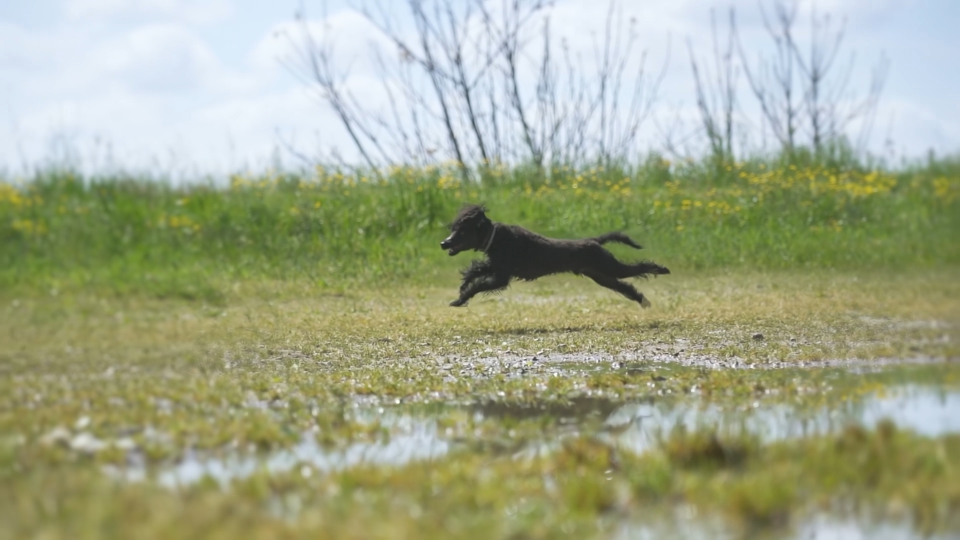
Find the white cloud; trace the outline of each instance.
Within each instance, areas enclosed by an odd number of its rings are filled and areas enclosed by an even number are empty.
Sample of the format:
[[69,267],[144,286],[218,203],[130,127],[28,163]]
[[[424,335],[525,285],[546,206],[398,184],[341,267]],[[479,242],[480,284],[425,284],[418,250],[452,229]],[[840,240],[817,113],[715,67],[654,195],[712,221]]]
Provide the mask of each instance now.
[[917,3],[917,0],[801,0],[801,12],[808,13],[811,7],[815,8],[818,13],[830,13],[838,16],[865,17],[871,17],[885,14],[893,10],[909,7]]
[[182,25],[152,25],[139,28],[98,45],[87,57],[84,67],[89,73],[88,84],[120,84],[135,92],[145,93],[184,92],[200,89],[222,69],[218,59],[201,39]]
[[[48,156],[51,135],[64,135],[86,149],[96,137],[112,143],[117,161],[129,166],[146,166],[158,157],[174,155],[182,166],[195,165],[202,171],[224,171],[241,166],[265,164],[278,143],[277,131],[310,156],[336,147],[349,160],[355,153],[338,119],[307,89],[282,70],[278,62],[293,52],[288,36],[299,36],[300,26],[288,20],[290,6],[277,7],[275,17],[250,22],[239,8],[230,15],[233,0],[66,0],[66,18],[54,24],[29,29],[12,21],[0,21],[0,153],[5,159],[0,168],[9,167],[21,147],[34,164]],[[931,146],[950,152],[960,144],[960,114],[954,98],[944,97],[956,80],[941,70],[948,53],[935,57],[918,54],[908,82],[902,82],[883,97],[872,140],[874,149],[882,145],[893,117],[892,138],[897,148],[919,153]],[[689,35],[702,55],[709,52],[709,2],[699,0],[653,3],[623,2],[623,18],[636,20],[640,49],[649,49],[649,70],[658,71],[666,52],[668,36],[672,38],[672,59],[656,112],[662,126],[683,116],[686,133],[693,130],[696,113],[684,40]],[[370,57],[371,45],[378,45],[391,62],[394,48],[360,13],[340,9],[324,19],[312,19],[307,26],[315,36],[328,35],[334,43],[339,71],[350,74],[345,85],[365,106],[378,107],[385,104],[377,67]],[[559,0],[551,16],[553,36],[566,38],[590,69],[595,34],[603,31],[607,5],[593,0]],[[878,43],[916,43],[921,36],[901,36],[893,23],[878,30],[849,25],[850,47],[859,49],[864,75]],[[879,7],[865,0],[824,0],[816,5],[854,15],[886,9],[913,9],[916,0],[882,0]],[[736,0],[746,44],[752,51],[767,41],[757,25],[755,0]],[[643,133],[647,142],[657,146],[661,141],[651,122]],[[752,100],[745,82],[741,80],[741,100]],[[236,33],[227,27],[244,22],[247,34]],[[863,90],[863,77],[851,81],[851,90]],[[224,34],[236,56],[227,57]],[[943,36],[943,49],[957,37]],[[930,70],[921,66],[932,57]],[[726,5],[716,5],[718,17]],[[905,44],[896,51],[911,51]]]
[[888,141],[897,156],[913,156],[920,155],[930,149],[943,153],[957,152],[960,139],[960,112],[956,109],[948,111],[936,111],[917,101],[891,97],[880,102],[872,137],[873,146],[887,148]]
[[281,69],[281,63],[297,58],[304,47],[308,37],[319,45],[332,44],[337,61],[343,71],[353,76],[367,76],[377,72],[377,68],[371,58],[370,53],[373,47],[380,47],[387,55],[392,51],[393,45],[377,28],[360,13],[345,9],[333,13],[322,19],[309,19],[304,22],[288,21],[272,25],[266,34],[254,45],[250,54],[250,61],[258,70],[267,71]]
[[215,22],[225,19],[233,12],[233,6],[230,0],[67,0],[64,7],[66,15],[71,19],[80,20],[152,19],[161,18],[199,24]]
[[262,92],[260,78],[255,70],[237,71],[226,67],[202,36],[183,22],[139,26],[103,35],[83,29],[68,31],[30,31],[10,25],[0,37],[0,119],[0,153],[11,157],[22,152],[29,162],[40,162],[49,156],[51,138],[67,139],[79,147],[87,147],[90,140],[97,138],[113,143],[117,160],[131,166],[142,166],[180,144],[179,155],[198,165],[213,163],[210,150],[193,151],[208,146],[212,134],[225,141],[231,128],[229,118],[218,126],[209,126],[197,121],[197,113],[212,103]]
[[[344,133],[338,121],[306,89],[279,75],[276,55],[285,51],[274,37],[276,26],[258,41],[249,44],[246,64],[230,68],[218,57],[203,32],[184,23],[170,22],[139,25],[125,25],[108,32],[84,27],[70,31],[33,31],[0,22],[0,153],[8,157],[0,168],[15,166],[16,157],[22,151],[29,163],[40,163],[51,156],[53,139],[72,147],[82,158],[81,167],[105,163],[93,157],[96,139],[110,144],[114,164],[143,169],[161,161],[173,168],[196,167],[203,172],[223,173],[244,166],[264,167],[278,144],[278,131],[301,151],[315,156],[320,146],[337,146],[349,156],[351,149],[343,147]],[[336,16],[331,26],[339,28],[341,20],[352,29],[365,23],[355,12]],[[350,80],[364,100],[362,89],[371,82],[362,77]],[[368,39],[351,40],[354,48],[366,52]]]
[[31,69],[43,60],[56,52],[50,40],[8,22],[0,21],[0,69]]

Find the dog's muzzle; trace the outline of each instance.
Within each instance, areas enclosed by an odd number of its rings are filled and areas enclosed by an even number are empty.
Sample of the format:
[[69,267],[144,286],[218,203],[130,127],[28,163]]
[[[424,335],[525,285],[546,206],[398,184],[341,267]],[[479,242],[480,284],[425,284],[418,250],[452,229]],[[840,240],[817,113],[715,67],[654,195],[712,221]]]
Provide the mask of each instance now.
[[453,256],[459,253],[462,250],[453,247],[450,238],[447,238],[440,243],[440,248],[447,250],[449,255]]

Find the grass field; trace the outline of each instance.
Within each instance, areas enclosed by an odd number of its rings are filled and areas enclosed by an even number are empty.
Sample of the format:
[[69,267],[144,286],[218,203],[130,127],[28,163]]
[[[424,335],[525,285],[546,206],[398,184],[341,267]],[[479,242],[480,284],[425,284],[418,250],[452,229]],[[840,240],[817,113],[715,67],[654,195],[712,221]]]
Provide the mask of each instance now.
[[[952,418],[960,399],[960,201],[960,165],[947,160],[893,172],[757,161],[714,172],[704,166],[653,161],[631,170],[554,171],[547,178],[522,170],[487,170],[481,180],[462,183],[449,169],[393,170],[381,177],[320,170],[308,175],[235,176],[230,185],[173,186],[144,179],[83,179],[62,172],[0,185],[0,538],[216,538],[601,537],[801,537],[859,528],[863,535],[952,535],[960,529],[960,427]],[[494,218],[558,236],[585,236],[622,228],[648,248],[643,255],[669,266],[674,274],[637,284],[654,303],[649,311],[574,276],[515,285],[503,295],[475,299],[467,309],[449,308],[466,255],[450,259],[438,246],[446,224],[463,201],[486,202]]]
[[654,158],[635,169],[556,170],[547,177],[523,170],[488,169],[478,180],[461,181],[453,168],[395,169],[379,175],[318,170],[304,175],[233,176],[229,187],[195,184],[179,188],[138,178],[82,179],[68,172],[43,173],[17,186],[0,183],[0,284],[5,290],[33,286],[43,290],[72,288],[214,300],[226,295],[234,282],[253,279],[296,280],[327,288],[378,283],[432,283],[464,263],[446,259],[438,244],[457,208],[465,201],[487,203],[495,220],[521,224],[552,236],[583,237],[615,229],[627,231],[648,248],[648,256],[684,273],[713,269],[901,268],[960,264],[960,162],[945,161],[896,172],[867,171],[855,167],[783,166],[773,162],[744,163],[718,171],[699,164],[673,164]]

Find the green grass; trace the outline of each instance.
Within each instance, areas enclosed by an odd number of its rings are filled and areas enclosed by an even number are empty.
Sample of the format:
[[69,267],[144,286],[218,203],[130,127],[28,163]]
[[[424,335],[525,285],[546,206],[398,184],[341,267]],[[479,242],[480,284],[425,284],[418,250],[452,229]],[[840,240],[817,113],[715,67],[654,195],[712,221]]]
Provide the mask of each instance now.
[[235,281],[267,279],[298,280],[333,288],[373,281],[429,283],[463,265],[463,257],[450,261],[438,247],[449,221],[463,202],[485,202],[496,220],[521,224],[548,235],[572,237],[593,235],[613,229],[625,230],[648,248],[645,255],[683,274],[705,269],[896,268],[956,265],[960,260],[960,164],[948,160],[920,168],[890,172],[749,162],[718,172],[697,164],[671,164],[654,158],[643,166],[627,169],[554,170],[547,178],[523,168],[487,170],[478,181],[462,182],[452,168],[395,169],[381,175],[361,172],[351,175],[320,169],[314,173],[234,177],[227,188],[200,183],[182,187],[136,178],[81,178],[69,172],[44,171],[16,187],[0,184],[0,285],[5,289],[31,287],[43,290],[90,287],[116,292],[219,301]]

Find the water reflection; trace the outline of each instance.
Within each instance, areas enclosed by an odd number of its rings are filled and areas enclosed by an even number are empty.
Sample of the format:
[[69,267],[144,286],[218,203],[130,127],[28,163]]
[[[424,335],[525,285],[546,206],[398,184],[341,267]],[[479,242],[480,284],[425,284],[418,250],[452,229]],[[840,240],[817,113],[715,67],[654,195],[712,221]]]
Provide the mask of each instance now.
[[[156,476],[156,481],[162,485],[173,488],[187,486],[208,477],[224,486],[233,480],[247,478],[258,472],[273,474],[286,473],[297,470],[306,475],[347,469],[361,465],[397,466],[413,462],[434,459],[444,456],[449,452],[451,443],[438,435],[435,421],[399,416],[387,422],[394,428],[391,436],[375,441],[356,441],[339,448],[328,448],[318,443],[314,433],[305,433],[300,442],[291,448],[265,455],[231,453],[225,456],[219,455],[203,456],[195,452],[188,452],[177,464],[161,469]],[[132,481],[145,480],[148,473],[143,466],[112,470],[112,474]]]
[[956,537],[950,533],[932,534],[921,533],[907,521],[895,521],[843,518],[827,514],[817,514],[802,520],[790,529],[756,534],[746,534],[742,531],[735,531],[722,520],[699,517],[675,515],[670,518],[659,516],[647,516],[642,519],[630,520],[618,525],[611,536],[612,540],[659,540],[663,539],[704,540],[738,539],[756,537],[789,540],[942,540]]
[[852,423],[873,429],[883,419],[891,420],[898,427],[911,430],[923,436],[938,436],[949,433],[960,432],[960,393],[910,385],[894,388],[834,407],[805,411],[785,404],[763,405],[755,403],[745,408],[723,408],[717,405],[677,404],[658,402],[625,405],[614,411],[604,424],[615,437],[619,445],[638,453],[646,451],[656,444],[660,435],[677,426],[712,429],[728,432],[747,432],[757,435],[764,442],[832,433]]
[[[908,385],[889,389],[837,407],[805,410],[785,404],[751,404],[745,408],[728,408],[691,401],[657,401],[619,405],[597,400],[576,400],[564,405],[522,407],[515,405],[493,404],[469,408],[475,421],[547,417],[560,420],[537,441],[527,443],[512,455],[527,458],[551,453],[563,437],[586,434],[606,438],[623,449],[640,454],[656,446],[661,435],[678,426],[713,429],[729,432],[745,431],[769,441],[831,433],[853,423],[871,428],[884,419],[928,437],[960,432],[960,392]],[[264,455],[235,453],[204,455],[188,452],[179,463],[160,469],[154,478],[161,484],[172,487],[189,485],[208,477],[223,485],[262,472],[277,474],[300,470],[307,474],[342,470],[361,465],[401,466],[409,463],[440,458],[447,455],[455,445],[446,431],[438,428],[438,416],[461,409],[441,409],[434,414],[413,415],[400,409],[372,409],[356,411],[355,420],[362,422],[379,422],[391,435],[377,440],[351,442],[339,447],[329,448],[318,443],[314,433],[307,433],[295,447]],[[111,469],[112,474],[134,481],[148,478],[146,468],[142,464],[121,469]]]

